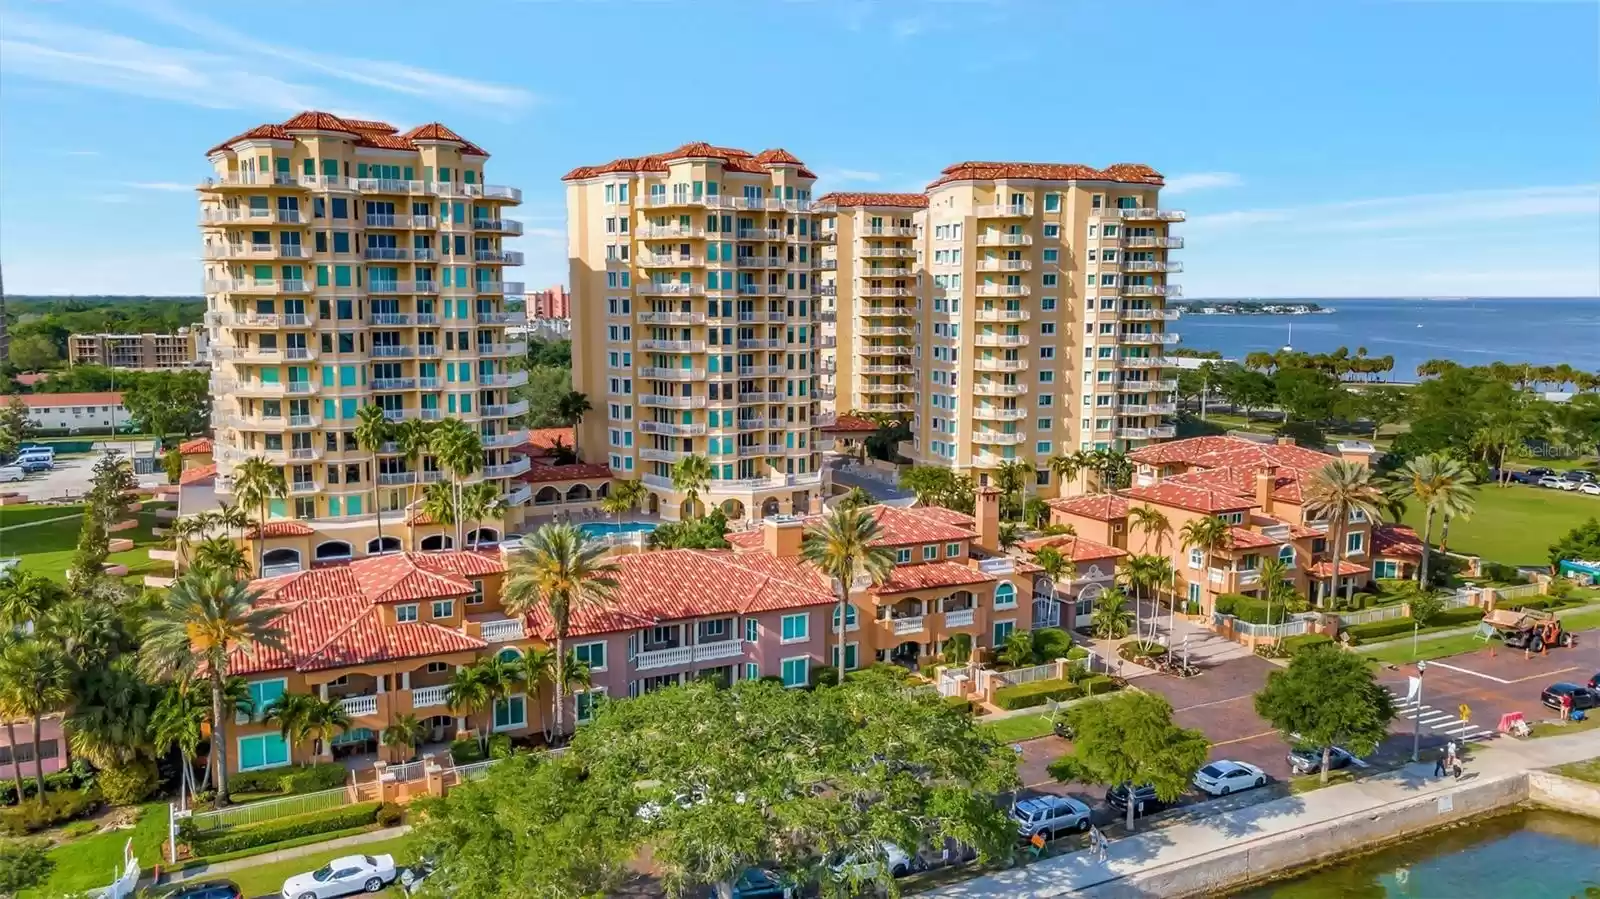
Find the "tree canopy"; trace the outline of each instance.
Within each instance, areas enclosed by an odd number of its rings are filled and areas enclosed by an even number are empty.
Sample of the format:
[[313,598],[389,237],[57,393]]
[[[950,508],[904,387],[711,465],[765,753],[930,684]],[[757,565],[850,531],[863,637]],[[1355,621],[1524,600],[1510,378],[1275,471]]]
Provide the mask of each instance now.
[[1270,673],[1266,686],[1255,696],[1255,710],[1288,740],[1323,750],[1322,780],[1327,779],[1330,746],[1338,745],[1360,757],[1372,753],[1387,735],[1389,721],[1395,716],[1391,694],[1377,682],[1366,658],[1327,644],[1307,649],[1293,656],[1287,668]]
[[[1137,786],[1150,785],[1162,801],[1173,802],[1187,789],[1196,771],[1207,761],[1208,741],[1200,730],[1180,728],[1172,721],[1172,705],[1159,695],[1137,691],[1123,691],[1099,701],[1087,702],[1073,707],[1066,715],[1074,731],[1073,750],[1050,764],[1048,772],[1059,780]],[[1135,809],[1130,795],[1126,825],[1133,830]]]

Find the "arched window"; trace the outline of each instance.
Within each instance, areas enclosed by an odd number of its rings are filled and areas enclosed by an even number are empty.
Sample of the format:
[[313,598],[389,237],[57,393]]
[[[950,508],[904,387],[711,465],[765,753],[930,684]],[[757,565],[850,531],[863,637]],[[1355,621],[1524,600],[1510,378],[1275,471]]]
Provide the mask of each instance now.
[[291,548],[277,548],[265,552],[262,559],[262,576],[274,576],[298,571],[302,569],[301,555],[299,551]]
[[468,546],[498,543],[500,539],[499,532],[493,528],[481,528],[468,532],[466,539]]
[[425,551],[434,551],[451,549],[453,546],[453,538],[448,535],[442,534],[436,534],[423,538],[420,544],[420,548]]
[[[846,608],[845,619],[849,628],[855,628],[857,625],[857,610],[853,604],[847,603]],[[832,626],[836,631],[839,627],[839,612],[837,604],[835,604],[831,618]]]
[[353,555],[352,549],[349,543],[342,541],[328,541],[318,545],[314,552],[314,559],[318,561],[348,559]]
[[579,483],[569,488],[566,494],[566,500],[570,502],[586,501],[591,498],[592,492],[587,485]]
[[609,481],[601,484],[595,492],[595,496],[602,499],[608,497],[610,492],[609,487]]
[[1293,544],[1285,544],[1280,550],[1277,557],[1286,564],[1292,566],[1294,565],[1296,553]]
[[996,608],[1008,608],[1014,606],[1016,601],[1014,586],[1008,581],[1003,581],[996,587],[994,595]]
[[557,488],[547,485],[539,490],[535,495],[535,505],[547,505],[559,503],[561,499],[561,493]]
[[366,549],[368,554],[375,554],[400,551],[402,547],[400,538],[392,536],[384,536],[381,540],[377,538],[368,541]]
[[496,657],[504,661],[518,660],[522,657],[520,651],[513,647],[505,647],[496,654]]

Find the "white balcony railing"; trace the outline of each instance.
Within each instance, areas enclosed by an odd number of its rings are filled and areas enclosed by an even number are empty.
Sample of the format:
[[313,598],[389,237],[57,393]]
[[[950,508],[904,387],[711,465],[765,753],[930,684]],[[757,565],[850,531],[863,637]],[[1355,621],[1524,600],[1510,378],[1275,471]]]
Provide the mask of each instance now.
[[953,627],[968,626],[974,623],[974,609],[969,608],[965,609],[948,611],[944,613],[946,627]]
[[893,619],[893,634],[898,635],[903,635],[916,633],[922,630],[924,626],[924,616],[920,615]]
[[444,706],[448,704],[450,689],[449,685],[434,686],[415,688],[411,691],[412,707],[416,709]]
[[501,643],[522,639],[525,635],[522,621],[518,619],[497,619],[483,622],[481,626],[482,639],[489,643]]
[[352,718],[377,714],[377,695],[364,695],[343,698],[340,703],[345,712]]
[[635,659],[634,666],[637,670],[647,670],[685,665],[741,656],[745,650],[741,640],[726,640],[660,650],[640,652]]

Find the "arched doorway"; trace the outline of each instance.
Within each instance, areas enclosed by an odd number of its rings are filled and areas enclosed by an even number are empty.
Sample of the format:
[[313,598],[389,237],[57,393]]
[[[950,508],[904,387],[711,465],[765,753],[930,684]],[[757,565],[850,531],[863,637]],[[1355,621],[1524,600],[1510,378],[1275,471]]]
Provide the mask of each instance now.
[[679,510],[679,519],[685,521],[703,516],[705,510],[703,504],[698,500],[693,500],[685,499],[680,503]]
[[723,502],[720,507],[726,517],[731,521],[736,521],[742,519],[745,515],[745,505],[739,500],[730,498]]
[[770,497],[762,503],[761,510],[762,517],[771,517],[780,514],[781,505],[778,499],[774,497]]
[[574,485],[567,490],[565,498],[567,502],[586,502],[590,500],[593,495],[589,487],[584,484],[580,483]]
[[661,501],[658,495],[650,493],[645,504],[647,513],[652,516],[660,516]]
[[444,534],[437,534],[422,538],[420,544],[420,548],[425,551],[434,551],[447,550],[453,548],[453,540],[451,536]]
[[915,641],[906,641],[898,645],[890,652],[889,661],[895,664],[911,668],[915,668],[921,655],[921,644]]
[[1037,577],[1033,583],[1033,603],[1032,607],[1033,629],[1061,626],[1061,603],[1056,599],[1054,582],[1049,577]]
[[328,561],[347,560],[353,557],[352,546],[348,543],[343,541],[328,541],[318,545],[314,551],[314,561]]
[[500,534],[497,529],[484,527],[469,531],[466,536],[466,542],[469,547],[498,543],[500,539]]
[[297,572],[302,570],[301,554],[298,550],[289,548],[277,548],[265,552],[262,558],[262,567],[261,576],[268,577]]
[[1090,626],[1096,602],[1104,592],[1104,587],[1100,584],[1091,584],[1084,587],[1080,592],[1074,604],[1074,620],[1072,624],[1073,628]]
[[400,538],[388,535],[368,541],[366,550],[369,555],[400,551],[402,547]]

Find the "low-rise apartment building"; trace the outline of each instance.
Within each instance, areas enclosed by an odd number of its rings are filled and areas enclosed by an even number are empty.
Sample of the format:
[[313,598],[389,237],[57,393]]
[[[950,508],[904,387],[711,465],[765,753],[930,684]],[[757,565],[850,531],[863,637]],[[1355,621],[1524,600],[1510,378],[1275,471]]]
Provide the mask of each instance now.
[[186,368],[208,363],[208,339],[205,329],[181,327],[173,334],[148,333],[132,334],[73,334],[69,336],[68,361],[71,365],[92,365],[135,370],[161,370]]
[[[883,660],[913,667],[931,660],[958,634],[967,635],[978,657],[1003,644],[1012,633],[1061,623],[1060,601],[1076,586],[1104,583],[1104,558],[1120,551],[1085,551],[1059,586],[1042,577],[1037,566],[994,552],[998,530],[998,494],[985,490],[975,517],[936,508],[869,507],[880,528],[879,543],[895,552],[897,564],[886,583],[857,582],[841,623],[830,581],[799,558],[807,518],[772,519],[749,531],[730,535],[731,550],[668,550],[616,555],[618,587],[611,603],[574,611],[565,645],[590,668],[591,684],[571,697],[567,721],[587,722],[597,696],[633,696],[705,676],[733,681],[772,677],[796,688],[812,684],[819,669],[834,664],[838,628],[846,633],[845,665],[855,669]],[[287,651],[257,649],[235,655],[233,671],[245,677],[258,714],[238,716],[230,732],[231,769],[252,770],[312,759],[312,746],[292,746],[259,713],[285,691],[340,698],[355,727],[325,748],[325,753],[376,753],[380,732],[403,713],[424,721],[430,743],[486,731],[534,738],[551,725],[549,685],[536,682],[487,709],[451,708],[448,683],[456,668],[490,655],[519,655],[550,645],[554,633],[543,611],[512,617],[502,603],[507,562],[498,546],[494,550],[403,553],[324,565],[254,582],[265,604],[282,606]]]
[[131,420],[128,411],[123,405],[123,394],[119,392],[90,392],[92,393],[20,394],[16,397],[27,407],[29,420],[36,429],[47,432],[77,433],[85,431],[105,431],[129,425]]
[[[0,782],[11,783],[19,773],[24,780],[31,779],[35,773],[35,748],[33,742],[33,723],[31,719],[19,719],[11,723],[10,727],[0,727]],[[65,742],[60,717],[53,716],[42,719],[39,732],[38,758],[41,762],[43,773],[47,775],[63,770],[67,765]],[[15,743],[10,742],[14,735]]]
[[[1050,501],[1052,523],[1072,526],[1078,535],[1134,553],[1166,556],[1174,567],[1176,595],[1210,613],[1219,595],[1261,593],[1260,565],[1271,557],[1288,563],[1295,591],[1319,604],[1333,589],[1341,594],[1367,586],[1375,577],[1403,577],[1421,557],[1421,545],[1408,528],[1374,522],[1357,512],[1345,526],[1342,547],[1331,546],[1338,528],[1308,510],[1304,486],[1312,473],[1339,457],[1295,445],[1291,439],[1266,444],[1235,437],[1200,437],[1143,447],[1129,455],[1138,467],[1131,487],[1114,493],[1073,497]],[[1181,533],[1190,521],[1212,515],[1230,523],[1229,545],[1211,550],[1183,545]],[[1368,444],[1344,444],[1340,456],[1365,464],[1374,450]],[[1145,508],[1159,514],[1166,527],[1145,527]]]

